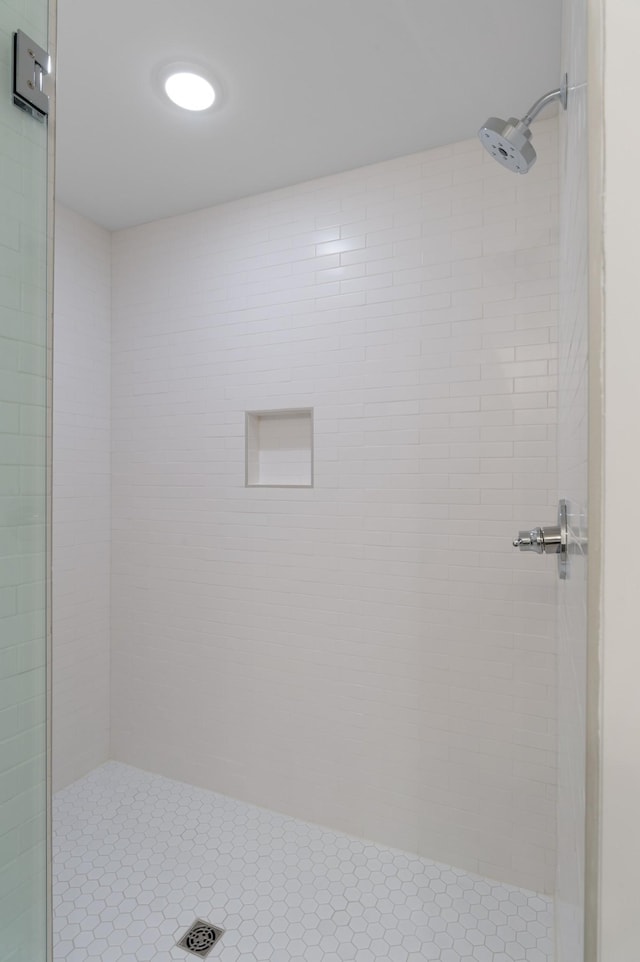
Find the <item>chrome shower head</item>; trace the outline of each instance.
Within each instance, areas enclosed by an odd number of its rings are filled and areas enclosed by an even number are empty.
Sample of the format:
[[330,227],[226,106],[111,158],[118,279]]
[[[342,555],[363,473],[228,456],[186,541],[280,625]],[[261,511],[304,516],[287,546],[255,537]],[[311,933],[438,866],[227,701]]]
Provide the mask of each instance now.
[[485,148],[500,164],[513,172],[523,174],[527,173],[536,161],[537,155],[532,143],[530,125],[538,114],[548,105],[556,100],[560,102],[565,110],[567,106],[568,79],[565,73],[561,87],[546,94],[537,101],[533,105],[521,120],[513,117],[506,121],[495,117],[490,117],[478,132],[478,137]]
[[487,151],[502,165],[513,172],[523,174],[528,172],[535,162],[537,157],[536,151],[531,143],[531,130],[521,121],[511,118],[507,121],[491,116],[480,129],[478,133],[481,142]]

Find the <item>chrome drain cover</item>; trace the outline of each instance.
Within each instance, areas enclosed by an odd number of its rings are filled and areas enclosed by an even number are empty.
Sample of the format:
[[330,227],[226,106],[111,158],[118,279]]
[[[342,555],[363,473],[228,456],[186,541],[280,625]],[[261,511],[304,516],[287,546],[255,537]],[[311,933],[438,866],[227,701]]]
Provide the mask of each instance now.
[[208,956],[213,947],[220,940],[225,931],[208,922],[197,918],[181,939],[177,942],[177,946],[201,958]]

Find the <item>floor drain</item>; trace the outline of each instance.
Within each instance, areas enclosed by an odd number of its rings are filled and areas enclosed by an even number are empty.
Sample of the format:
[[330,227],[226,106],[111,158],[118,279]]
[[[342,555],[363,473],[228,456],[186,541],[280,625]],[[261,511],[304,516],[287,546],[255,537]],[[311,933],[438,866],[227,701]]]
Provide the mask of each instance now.
[[197,919],[178,942],[177,946],[201,958],[207,957],[213,947],[221,938],[225,931],[201,919]]

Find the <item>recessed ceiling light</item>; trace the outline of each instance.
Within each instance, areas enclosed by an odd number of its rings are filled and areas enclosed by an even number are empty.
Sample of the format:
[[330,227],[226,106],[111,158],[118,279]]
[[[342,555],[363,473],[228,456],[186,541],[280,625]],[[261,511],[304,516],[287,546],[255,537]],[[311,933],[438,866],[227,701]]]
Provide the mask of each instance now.
[[169,75],[165,81],[164,86],[165,92],[172,102],[184,109],[192,111],[201,111],[209,109],[214,103],[216,98],[216,93],[212,84],[204,77],[193,72],[185,71],[179,71]]

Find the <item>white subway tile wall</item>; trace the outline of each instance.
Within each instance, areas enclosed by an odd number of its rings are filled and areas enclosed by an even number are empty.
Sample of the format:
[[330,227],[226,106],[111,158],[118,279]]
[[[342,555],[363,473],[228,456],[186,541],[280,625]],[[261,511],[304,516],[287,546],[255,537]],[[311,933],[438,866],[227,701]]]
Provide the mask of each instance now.
[[11,93],[13,32],[18,26],[44,46],[47,41],[47,3],[15,0],[0,4],[0,957],[3,962],[41,961],[45,959],[47,851],[46,615],[48,474],[47,469],[48,316],[47,311],[47,129],[14,105]]
[[110,421],[111,233],[58,205],[56,211],[53,492],[53,700],[53,778],[55,790],[77,779],[109,758],[110,593],[111,453]]
[[560,130],[561,212],[561,283],[559,329],[559,398],[558,443],[559,496],[568,499],[572,547],[570,578],[560,585],[558,631],[558,715],[559,737],[558,809],[558,859],[556,889],[556,962],[582,962],[584,957],[585,785],[587,610],[587,558],[582,547],[587,526],[588,432],[588,267],[587,194],[588,181],[587,104],[587,0],[566,0],[564,7],[563,66],[569,73],[571,88],[567,111],[561,118]]
[[[117,759],[270,808],[542,892],[552,892],[555,869],[555,570],[548,560],[514,553],[510,543],[517,529],[552,516],[556,501],[557,117],[535,125],[539,161],[528,177],[513,177],[469,141],[117,233],[113,237],[112,755]],[[245,411],[314,408],[314,489],[245,488]]]

